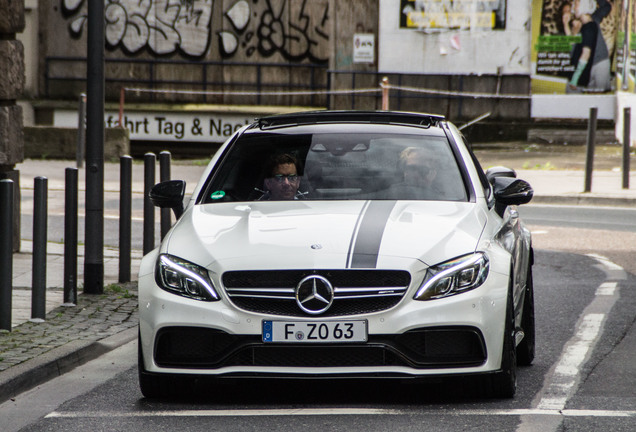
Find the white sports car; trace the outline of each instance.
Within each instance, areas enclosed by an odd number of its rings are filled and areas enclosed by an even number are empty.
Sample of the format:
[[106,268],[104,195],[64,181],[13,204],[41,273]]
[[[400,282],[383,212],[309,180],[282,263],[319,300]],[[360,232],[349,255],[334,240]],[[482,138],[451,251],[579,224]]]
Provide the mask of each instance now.
[[155,205],[174,209],[178,219],[159,247],[144,257],[139,270],[139,376],[142,393],[149,398],[170,394],[172,383],[204,375],[215,377],[419,377],[476,374],[486,396],[512,397],[516,390],[516,366],[533,362],[535,345],[531,236],[519,217],[515,206],[531,201],[533,191],[529,184],[517,178],[514,171],[497,166],[485,173],[457,128],[441,116],[394,112],[324,111],[264,117],[236,132],[215,154],[188,202],[184,204],[185,183],[176,179],[156,185],[149,196]]

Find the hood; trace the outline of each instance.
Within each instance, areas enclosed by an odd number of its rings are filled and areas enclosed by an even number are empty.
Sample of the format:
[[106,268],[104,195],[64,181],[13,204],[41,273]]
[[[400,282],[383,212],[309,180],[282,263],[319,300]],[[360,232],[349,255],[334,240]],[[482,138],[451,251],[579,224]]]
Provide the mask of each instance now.
[[474,251],[487,218],[475,203],[418,201],[316,201],[221,203],[194,206],[185,213],[173,230],[162,251],[208,266],[216,263],[226,269],[321,268],[385,268],[392,259],[401,258],[420,261],[430,265]]

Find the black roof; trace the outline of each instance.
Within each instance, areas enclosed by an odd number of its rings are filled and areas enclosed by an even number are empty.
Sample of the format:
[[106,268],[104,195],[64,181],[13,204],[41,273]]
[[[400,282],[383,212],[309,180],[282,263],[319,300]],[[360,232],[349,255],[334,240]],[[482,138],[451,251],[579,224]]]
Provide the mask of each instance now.
[[311,111],[277,115],[259,118],[256,124],[261,130],[287,126],[326,123],[361,123],[390,124],[416,126],[427,128],[434,126],[438,126],[440,122],[444,120],[444,116],[439,115],[405,112],[381,111],[336,111],[326,110],[324,111]]

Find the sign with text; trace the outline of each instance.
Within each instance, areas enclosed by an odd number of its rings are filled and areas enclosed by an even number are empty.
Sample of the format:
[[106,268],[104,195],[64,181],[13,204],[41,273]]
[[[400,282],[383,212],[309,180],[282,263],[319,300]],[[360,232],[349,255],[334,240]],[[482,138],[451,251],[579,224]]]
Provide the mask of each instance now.
[[362,63],[373,64],[375,61],[375,35],[371,34],[355,33],[353,39],[353,63]]
[[[253,122],[255,116],[247,114],[222,114],[198,112],[194,113],[172,112],[131,111],[124,114],[123,119],[123,126],[130,130],[130,140],[150,141],[216,142],[222,143],[236,131],[242,127]],[[53,123],[55,127],[77,127],[78,121],[78,112],[71,110],[54,110]],[[119,127],[119,114],[114,111],[106,111],[104,121],[107,128]]]

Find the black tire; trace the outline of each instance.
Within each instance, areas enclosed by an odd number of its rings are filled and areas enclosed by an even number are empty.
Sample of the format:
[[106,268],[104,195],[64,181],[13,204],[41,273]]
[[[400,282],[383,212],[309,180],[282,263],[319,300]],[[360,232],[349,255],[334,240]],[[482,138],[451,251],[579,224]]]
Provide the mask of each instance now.
[[483,391],[486,397],[497,398],[513,398],[516,392],[517,382],[517,360],[515,344],[513,303],[511,291],[509,290],[506,312],[503,340],[501,370],[493,374],[484,376],[484,383]]
[[533,280],[532,273],[532,266],[529,265],[527,277],[521,326],[524,333],[524,337],[520,344],[517,347],[517,359],[518,365],[527,366],[531,365],[535,357],[535,321],[534,298]]

